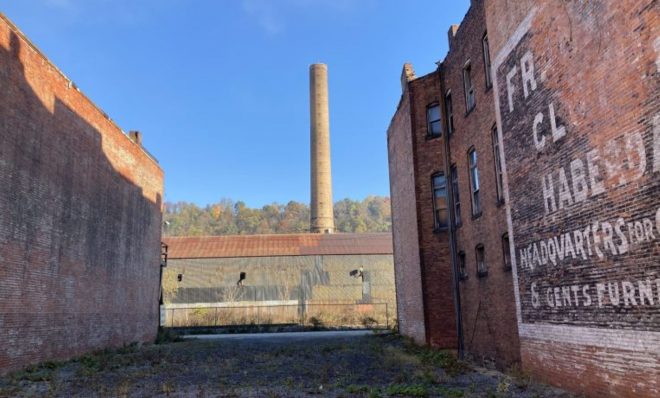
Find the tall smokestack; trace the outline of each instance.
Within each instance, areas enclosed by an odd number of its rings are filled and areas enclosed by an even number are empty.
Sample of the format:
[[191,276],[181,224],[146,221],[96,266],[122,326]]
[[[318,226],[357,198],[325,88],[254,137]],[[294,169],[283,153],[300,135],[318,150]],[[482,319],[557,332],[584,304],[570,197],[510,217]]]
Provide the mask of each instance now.
[[332,192],[329,128],[328,92],[327,79],[327,66],[323,64],[311,64],[310,69],[310,105],[311,161],[311,219],[310,232],[315,233],[334,233],[334,222]]

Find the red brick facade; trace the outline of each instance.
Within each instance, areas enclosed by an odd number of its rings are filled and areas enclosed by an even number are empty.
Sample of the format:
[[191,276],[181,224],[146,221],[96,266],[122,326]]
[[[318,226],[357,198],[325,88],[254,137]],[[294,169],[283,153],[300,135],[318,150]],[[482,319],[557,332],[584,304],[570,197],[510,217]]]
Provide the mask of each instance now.
[[[441,65],[445,98],[449,92],[451,96],[454,129],[449,139],[451,165],[457,173],[460,204],[460,223],[456,228],[456,243],[458,256],[463,254],[465,259],[465,272],[459,284],[461,301],[461,319],[465,353],[479,361],[494,362],[503,368],[518,362],[520,358],[511,269],[505,266],[502,239],[507,232],[505,212],[502,199],[498,199],[495,157],[491,131],[496,124],[492,84],[487,84],[483,43],[486,36],[485,14],[482,2],[476,1],[472,6],[456,31],[450,31],[450,49]],[[479,181],[479,210],[472,200],[468,154],[472,150],[476,152]],[[475,99],[473,108],[468,111],[463,77],[468,65],[470,69],[470,75]],[[480,275],[477,269],[477,245],[484,248],[486,272]]]
[[0,279],[0,332],[3,342],[0,352],[0,373],[20,368],[30,363],[69,358],[90,351],[134,342],[148,342],[154,339],[158,325],[159,263],[163,174],[157,163],[91,102],[4,17],[0,16],[0,86],[4,89],[0,101]]
[[[611,2],[474,0],[461,26],[450,29],[450,50],[437,72],[410,82],[432,91],[426,95],[443,97],[450,91],[452,100],[453,130],[448,140],[448,161],[442,170],[449,177],[456,170],[461,222],[454,233],[443,236],[453,245],[455,256],[425,242],[424,214],[434,210],[420,183],[416,181],[415,201],[421,257],[426,247],[436,251],[438,263],[450,260],[458,270],[464,253],[465,275],[457,285],[460,292],[460,344],[473,358],[494,360],[501,367],[521,360],[523,368],[542,380],[590,396],[660,396],[660,89],[660,8],[655,0],[626,0]],[[412,152],[415,175],[443,166],[441,156],[428,158],[434,147],[417,142]],[[470,150],[475,150],[479,175],[479,211],[474,212]],[[469,111],[465,93],[466,68],[470,73],[475,106]],[[492,85],[487,84],[483,39],[488,41]],[[390,163],[402,156],[392,142],[396,125],[390,125]],[[441,92],[421,82],[441,75]],[[395,238],[403,217],[393,208],[393,228]],[[413,120],[421,115],[400,106],[394,119],[409,111]],[[478,252],[483,254],[484,266],[478,273]],[[392,180],[405,173],[391,169]],[[446,102],[442,119],[447,124]],[[426,265],[421,260],[422,276]]]
[[[396,114],[388,132],[393,209],[399,209],[405,204],[410,205],[414,199],[415,208],[407,211],[408,217],[395,216],[397,225],[406,228],[406,232],[399,228],[394,229],[396,274],[401,280],[397,281],[397,296],[409,303],[412,296],[422,300],[408,304],[405,311],[399,310],[401,331],[407,335],[410,327],[407,310],[423,310],[423,325],[419,313],[415,319],[417,329],[424,328],[425,342],[438,348],[457,349],[458,345],[453,285],[454,281],[451,267],[448,231],[437,227],[434,214],[432,183],[433,176],[444,175],[444,135],[431,136],[427,120],[427,109],[432,105],[442,106],[440,95],[441,89],[440,73],[435,72],[419,78],[415,77],[410,66],[406,65],[402,76],[403,94]],[[410,251],[410,247],[418,247],[418,253],[401,253]],[[401,167],[407,156],[411,156],[411,162]],[[419,264],[419,273],[416,264],[410,261],[411,254]],[[419,333],[410,333],[411,337],[421,340]],[[398,189],[405,181],[405,190]],[[421,297],[415,290],[421,288]]]

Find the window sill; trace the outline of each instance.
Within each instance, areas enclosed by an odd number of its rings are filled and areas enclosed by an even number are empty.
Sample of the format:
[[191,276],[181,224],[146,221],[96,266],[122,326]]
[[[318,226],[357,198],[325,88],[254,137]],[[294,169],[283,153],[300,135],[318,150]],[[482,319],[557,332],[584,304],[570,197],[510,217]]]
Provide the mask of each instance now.
[[482,216],[482,212],[481,211],[475,214],[472,214],[472,220],[475,220],[481,217]]
[[436,234],[446,233],[448,231],[448,227],[445,227],[441,228],[435,228],[433,229],[433,233]]
[[475,105],[473,105],[470,109],[466,111],[464,116],[467,117],[473,112],[476,107],[476,102]]
[[435,135],[426,134],[425,138],[427,141],[437,139],[442,137],[442,132],[441,134]]
[[478,275],[479,278],[483,278],[487,276],[488,275],[488,271],[487,270],[485,271],[478,271],[477,275]]

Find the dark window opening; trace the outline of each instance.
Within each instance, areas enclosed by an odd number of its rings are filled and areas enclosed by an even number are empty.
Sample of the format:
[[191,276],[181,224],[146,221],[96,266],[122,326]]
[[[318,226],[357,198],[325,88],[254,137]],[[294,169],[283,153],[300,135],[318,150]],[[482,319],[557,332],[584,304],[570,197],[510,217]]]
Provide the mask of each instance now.
[[183,274],[178,274],[177,277],[177,281],[180,282],[181,282],[183,278]]
[[450,174],[453,200],[454,216],[454,221],[456,228],[462,224],[461,213],[461,208],[459,188],[457,167],[454,163],[450,168]]
[[487,275],[488,272],[485,261],[485,252],[483,244],[480,244],[476,246],[476,257],[477,273],[479,277],[483,277]]
[[483,53],[485,73],[485,77],[486,87],[488,88],[492,87],[491,61],[490,57],[489,48],[489,43],[487,34],[485,34],[482,40]]
[[458,256],[458,264],[459,278],[462,280],[467,279],[468,275],[466,265],[466,256],[464,251],[459,251]]
[[443,174],[436,174],[432,176],[433,203],[434,213],[434,226],[435,230],[445,230],[449,225],[447,199],[447,188],[446,179]]
[[428,136],[435,137],[441,136],[442,132],[441,113],[439,104],[435,103],[427,106],[427,132]]
[[243,282],[246,278],[246,273],[244,272],[240,272],[239,279],[237,283],[237,286],[243,286]]
[[508,233],[505,233],[502,237],[502,244],[503,256],[504,268],[509,271],[512,267],[509,242],[509,238]]
[[454,130],[453,115],[453,109],[451,92],[449,91],[448,91],[445,97],[445,102],[447,122],[447,134],[450,135],[452,134]]
[[468,113],[475,107],[476,103],[475,94],[472,80],[471,75],[471,65],[469,61],[468,61],[465,66],[463,70],[464,89],[465,97],[466,109],[466,113]]
[[481,214],[480,195],[480,184],[478,167],[476,150],[472,147],[468,153],[469,172],[471,192],[472,206],[472,214],[475,218]]

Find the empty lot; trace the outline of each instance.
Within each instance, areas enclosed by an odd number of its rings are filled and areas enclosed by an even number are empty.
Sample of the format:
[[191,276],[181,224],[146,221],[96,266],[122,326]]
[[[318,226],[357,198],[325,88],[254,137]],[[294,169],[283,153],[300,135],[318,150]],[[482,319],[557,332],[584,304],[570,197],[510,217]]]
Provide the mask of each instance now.
[[569,397],[565,392],[532,382],[522,374],[506,375],[498,372],[477,369],[446,354],[418,347],[395,335],[340,335],[319,338],[287,338],[281,337],[208,340],[187,340],[183,342],[144,346],[132,345],[119,350],[99,352],[67,362],[43,364],[0,378],[0,396],[78,396],[147,397],[160,396],[183,397],[300,397],[305,396],[334,397],[536,397]]

